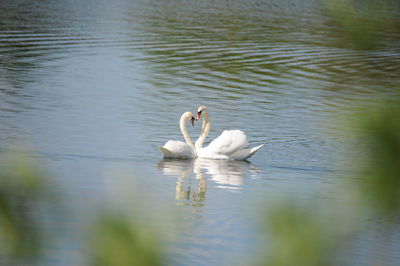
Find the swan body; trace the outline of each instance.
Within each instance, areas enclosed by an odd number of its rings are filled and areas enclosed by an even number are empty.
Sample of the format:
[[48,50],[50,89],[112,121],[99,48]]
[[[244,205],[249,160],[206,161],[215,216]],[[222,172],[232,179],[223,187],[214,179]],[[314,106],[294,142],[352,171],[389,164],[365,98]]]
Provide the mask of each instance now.
[[186,112],[181,116],[179,126],[180,124],[180,129],[184,137],[186,142],[170,140],[165,143],[164,146],[159,146],[158,148],[162,153],[165,158],[186,159],[196,158],[197,156],[193,143],[189,135],[186,127],[186,123],[189,122],[194,123],[194,118],[192,112]]
[[158,147],[161,152],[162,152],[164,157],[167,158],[185,159],[196,158],[194,154],[193,149],[190,145],[181,141],[177,141],[169,140],[163,145],[165,146],[160,146]]
[[196,119],[200,119],[202,115],[204,119],[202,128],[201,133],[198,139],[195,144],[196,153],[199,158],[219,159],[228,160],[245,160],[249,158],[255,154],[264,144],[254,147],[248,149],[248,143],[247,138],[244,132],[240,130],[224,130],[220,136],[215,139],[206,147],[202,147],[205,140],[208,135],[211,128],[210,116],[206,107],[201,105],[198,110],[197,117]]

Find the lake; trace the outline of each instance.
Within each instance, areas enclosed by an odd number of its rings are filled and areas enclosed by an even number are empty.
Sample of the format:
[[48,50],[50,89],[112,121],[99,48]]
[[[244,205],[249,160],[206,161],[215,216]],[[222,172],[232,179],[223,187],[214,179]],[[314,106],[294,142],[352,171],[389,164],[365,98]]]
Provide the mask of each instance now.
[[[379,41],[371,47],[359,47],[357,36],[348,37],[326,1],[207,1],[123,1],[7,1],[0,2],[0,148],[3,152],[13,143],[24,143],[34,148],[26,154],[41,161],[63,193],[71,215],[57,221],[56,229],[64,234],[64,239],[47,248],[44,265],[79,265],[85,262],[82,238],[74,228],[87,222],[86,217],[110,197],[127,206],[137,202],[162,225],[160,229],[169,236],[166,247],[173,265],[228,265],[249,260],[256,256],[262,242],[258,235],[257,224],[271,204],[285,196],[306,202],[331,201],[342,198],[338,188],[349,173],[346,167],[349,158],[358,157],[355,152],[347,150],[348,140],[343,121],[358,105],[392,101],[400,96],[400,33],[397,28],[383,25],[378,34]],[[156,147],[170,140],[183,140],[178,124],[180,115],[186,111],[196,112],[199,105],[207,105],[212,119],[212,130],[207,140],[215,139],[224,129],[241,129],[246,133],[251,145],[266,144],[247,162],[200,160],[164,160]],[[392,243],[384,243],[375,228],[380,222],[370,220],[366,230],[349,256],[359,265],[367,264],[371,247],[387,249],[383,261],[389,265],[399,263],[400,235],[395,236]],[[188,129],[193,140],[200,132],[201,122]],[[390,10],[396,17],[400,15],[398,3]]]

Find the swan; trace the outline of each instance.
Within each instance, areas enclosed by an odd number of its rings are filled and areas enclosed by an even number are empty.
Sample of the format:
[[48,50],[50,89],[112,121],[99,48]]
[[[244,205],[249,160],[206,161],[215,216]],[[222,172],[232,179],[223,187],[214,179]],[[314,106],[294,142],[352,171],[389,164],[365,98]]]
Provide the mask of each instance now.
[[205,140],[208,135],[211,128],[210,114],[205,106],[199,106],[197,114],[196,121],[203,117],[203,123],[200,135],[195,144],[195,149],[198,157],[201,158],[217,159],[230,160],[245,160],[249,158],[257,152],[264,144],[259,145],[251,148],[247,148],[248,144],[247,138],[244,132],[240,130],[224,130],[221,135],[212,141],[208,146],[203,148],[202,146]]
[[163,154],[164,158],[187,159],[196,158],[197,156],[193,143],[188,133],[186,126],[186,122],[190,122],[194,127],[194,122],[195,118],[191,112],[186,112],[182,114],[179,122],[180,128],[186,142],[169,140],[162,146],[158,146],[158,148]]

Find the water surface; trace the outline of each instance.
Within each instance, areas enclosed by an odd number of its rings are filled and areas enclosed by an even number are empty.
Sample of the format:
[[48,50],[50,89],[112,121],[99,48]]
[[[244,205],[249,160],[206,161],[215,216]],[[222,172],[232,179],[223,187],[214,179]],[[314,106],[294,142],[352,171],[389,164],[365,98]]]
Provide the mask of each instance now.
[[[110,179],[119,174],[140,182],[142,191],[155,201],[147,205],[151,213],[162,213],[159,202],[180,213],[183,227],[179,238],[168,243],[173,265],[213,265],[251,258],[260,242],[256,236],[255,221],[263,217],[262,213],[252,210],[262,202],[267,211],[269,202],[286,195],[309,202],[341,198],[337,186],[346,172],[342,167],[347,159],[343,153],[345,131],[334,122],[339,117],[345,117],[358,104],[388,102],[399,97],[400,71],[399,31],[389,26],[379,33],[383,41],[370,49],[359,49],[343,36],[343,30],[330,12],[325,2],[315,1],[93,1],[61,1],[1,1],[0,22],[0,149],[5,150],[10,143],[23,141],[31,144],[37,151],[30,156],[37,157],[47,165],[70,199],[71,208],[78,213],[90,212],[105,196]],[[163,160],[156,147],[170,139],[182,140],[178,125],[179,116],[186,110],[196,112],[198,105],[207,105],[213,120],[210,141],[226,129],[240,129],[245,131],[252,145],[266,144],[248,163],[200,160],[190,161]],[[49,248],[46,264],[73,265],[83,260],[78,237],[71,236],[66,242]],[[385,245],[375,238],[372,228],[353,255],[361,265],[367,261],[369,248],[374,245]],[[389,263],[399,261],[397,237],[384,260]],[[60,222],[60,228],[70,229],[74,223],[85,223],[78,216]],[[199,123],[189,131],[194,140],[201,127]],[[400,15],[396,6],[391,11],[395,15]]]

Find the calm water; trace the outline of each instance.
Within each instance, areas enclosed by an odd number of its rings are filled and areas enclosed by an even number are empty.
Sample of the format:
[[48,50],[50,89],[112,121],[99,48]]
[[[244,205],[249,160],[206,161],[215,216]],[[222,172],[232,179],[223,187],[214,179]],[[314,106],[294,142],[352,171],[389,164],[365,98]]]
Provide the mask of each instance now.
[[[44,162],[53,174],[56,182],[65,191],[74,214],[58,222],[59,229],[69,236],[47,250],[46,264],[75,265],[85,260],[81,240],[73,229],[74,225],[85,223],[81,215],[90,212],[108,195],[111,186],[116,193],[112,194],[126,205],[132,204],[122,195],[127,193],[125,183],[133,180],[142,187],[138,190],[132,190],[132,194],[139,193],[149,213],[162,214],[158,219],[162,222],[166,209],[178,218],[181,230],[166,225],[162,230],[180,236],[169,241],[167,248],[173,264],[212,265],[244,260],[255,254],[260,243],[257,237],[256,221],[264,216],[254,208],[261,205],[267,210],[271,201],[287,196],[306,201],[329,201],[340,197],[337,187],[346,173],[343,167],[347,158],[344,142],[345,131],[334,121],[344,117],[358,104],[386,101],[400,97],[400,33],[392,28],[379,31],[382,42],[370,50],[357,50],[344,38],[341,27],[329,14],[326,2],[314,1],[33,1],[6,1],[0,2],[0,149],[6,149],[10,143],[23,141],[33,146],[37,153],[30,154]],[[186,110],[196,112],[198,105],[208,105],[214,125],[209,139],[215,138],[224,129],[240,129],[246,132],[252,145],[266,144],[248,163],[200,160],[194,161],[177,161],[163,160],[156,147],[171,139],[182,140],[178,125],[179,116]],[[369,226],[351,255],[359,265],[367,262],[369,250],[377,245],[387,250],[384,259],[388,264],[400,262],[400,235],[391,243],[385,243],[374,228],[375,222],[369,220]],[[189,131],[194,140],[200,128],[199,123]],[[399,16],[398,6],[390,11]]]

